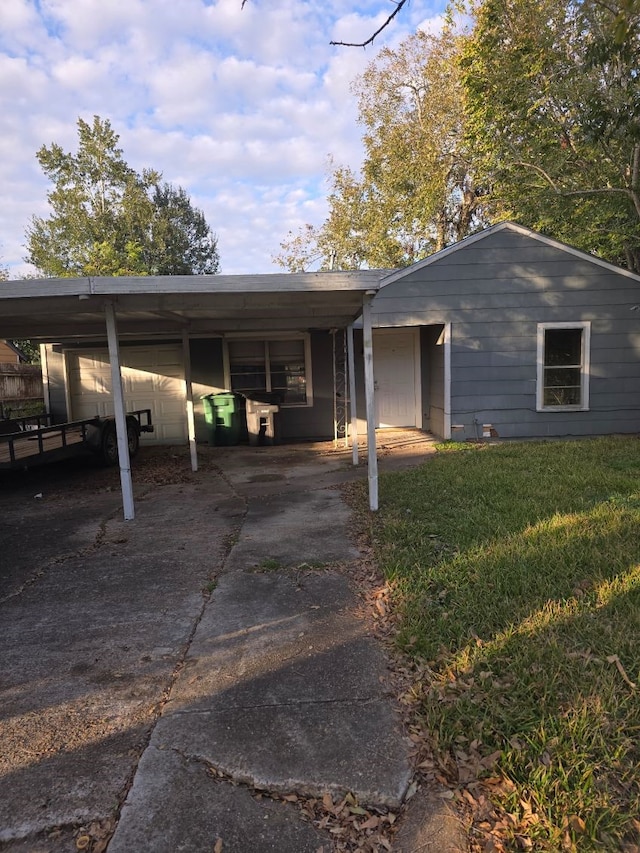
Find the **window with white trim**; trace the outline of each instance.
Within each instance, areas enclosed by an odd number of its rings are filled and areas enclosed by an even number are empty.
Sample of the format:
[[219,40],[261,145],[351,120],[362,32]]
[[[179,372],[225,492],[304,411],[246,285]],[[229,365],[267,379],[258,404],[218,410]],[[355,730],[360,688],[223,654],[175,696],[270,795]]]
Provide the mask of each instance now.
[[587,410],[589,405],[589,376],[590,322],[581,322],[576,324],[554,323],[546,323],[538,324],[537,370],[537,410]]
[[249,396],[253,393],[275,393],[281,396],[283,406],[306,406],[312,404],[310,369],[310,353],[309,336],[258,339],[248,337],[226,340],[229,385],[232,390]]

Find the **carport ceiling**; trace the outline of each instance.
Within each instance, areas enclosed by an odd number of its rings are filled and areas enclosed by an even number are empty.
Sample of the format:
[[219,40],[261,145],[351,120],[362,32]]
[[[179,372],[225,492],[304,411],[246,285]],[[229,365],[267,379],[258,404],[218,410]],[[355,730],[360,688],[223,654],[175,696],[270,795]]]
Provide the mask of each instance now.
[[361,313],[364,292],[377,291],[382,272],[368,270],[364,271],[265,275],[128,277],[112,278],[43,279],[3,282],[0,286],[0,339],[26,338],[48,342],[73,339],[103,338],[105,334],[104,303],[113,301],[117,312],[119,337],[154,337],[180,334],[185,330],[192,334],[211,334],[338,328],[348,325]]

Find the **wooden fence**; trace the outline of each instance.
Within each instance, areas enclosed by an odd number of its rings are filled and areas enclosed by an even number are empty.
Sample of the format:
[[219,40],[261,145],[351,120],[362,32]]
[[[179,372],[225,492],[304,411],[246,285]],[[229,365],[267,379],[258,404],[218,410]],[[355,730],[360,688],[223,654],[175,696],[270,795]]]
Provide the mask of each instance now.
[[41,368],[37,365],[30,365],[15,363],[0,363],[0,418],[19,417],[24,413],[29,414],[36,413],[44,410],[44,397]]

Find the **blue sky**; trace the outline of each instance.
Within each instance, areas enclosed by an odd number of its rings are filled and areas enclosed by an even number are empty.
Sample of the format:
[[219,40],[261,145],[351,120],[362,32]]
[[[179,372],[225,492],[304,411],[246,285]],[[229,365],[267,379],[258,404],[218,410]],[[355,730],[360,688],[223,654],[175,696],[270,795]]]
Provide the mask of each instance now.
[[276,272],[272,259],[287,232],[307,223],[320,224],[326,213],[327,159],[357,168],[361,157],[360,133],[351,83],[383,46],[392,46],[418,28],[437,28],[444,5],[440,0],[411,0],[392,25],[367,50],[330,46],[330,40],[362,41],[394,10],[393,0],[248,0],[242,10],[240,0],[0,0],[0,261],[17,278],[33,271],[23,262],[26,229],[33,215],[47,216],[47,183],[34,156],[41,145],[57,142],[67,150],[76,150],[76,118],[91,120],[94,113],[110,120],[129,164],[140,171],[145,166],[160,170],[166,180],[184,187],[218,235],[222,273]]

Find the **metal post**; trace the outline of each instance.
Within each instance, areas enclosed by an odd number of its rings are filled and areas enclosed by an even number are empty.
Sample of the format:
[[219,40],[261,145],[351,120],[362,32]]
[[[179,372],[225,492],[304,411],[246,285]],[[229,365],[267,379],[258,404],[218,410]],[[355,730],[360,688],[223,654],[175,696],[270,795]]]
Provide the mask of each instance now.
[[376,424],[374,386],[372,329],[371,314],[371,307],[372,295],[366,293],[363,303],[363,332],[366,410],[367,431],[368,469],[369,499],[370,511],[377,511],[379,505],[378,500],[378,473],[375,426]]
[[[42,371],[43,398],[45,411],[48,415],[51,415],[49,376],[48,353],[45,343],[39,345],[41,367]],[[48,425],[46,420],[44,425]],[[37,426],[40,426],[39,421]]]
[[184,369],[185,373],[185,391],[186,409],[188,438],[190,449],[190,454],[192,471],[196,472],[198,468],[193,399],[192,378],[190,352],[189,338],[189,334],[187,330],[183,330],[182,336]]
[[133,520],[135,516],[133,493],[127,432],[126,413],[122,383],[115,308],[112,301],[106,301],[105,306],[105,313],[112,382],[112,389],[118,448],[123,506],[125,520]]
[[352,459],[354,467],[359,464],[358,445],[358,428],[357,409],[356,386],[354,349],[354,336],[353,323],[347,327],[347,340],[349,383],[350,412],[351,420]]
[[445,323],[443,331],[444,361],[444,412],[443,437],[447,440],[451,440],[451,323]]
[[336,358],[336,329],[331,329],[332,343],[332,365],[333,387],[333,410],[334,432],[334,448],[337,448],[338,442],[338,428],[337,383]]

